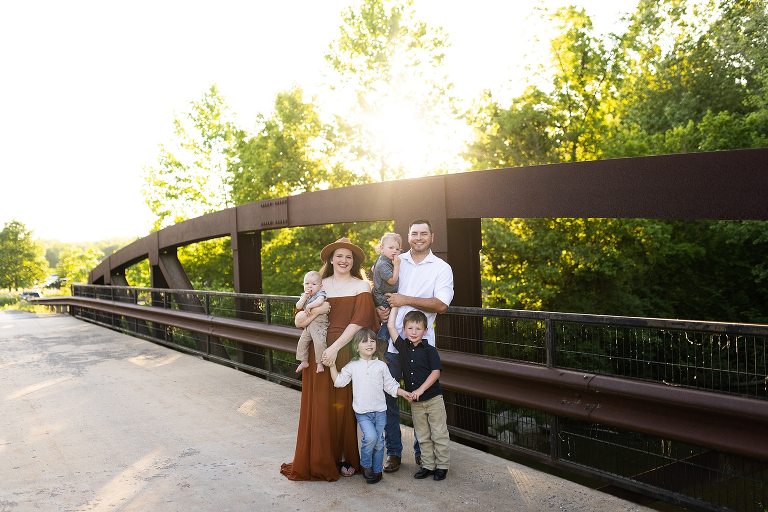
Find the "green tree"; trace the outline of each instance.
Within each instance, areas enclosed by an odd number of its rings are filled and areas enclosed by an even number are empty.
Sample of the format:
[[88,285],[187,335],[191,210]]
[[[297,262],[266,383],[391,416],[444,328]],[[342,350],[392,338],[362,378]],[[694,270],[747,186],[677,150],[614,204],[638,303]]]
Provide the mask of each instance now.
[[364,267],[366,273],[375,260],[375,248],[381,235],[392,228],[391,223],[375,222],[328,225],[274,230],[265,233],[262,253],[263,257],[262,267],[264,271],[264,289],[266,293],[294,295],[299,295],[304,274],[310,270],[319,270],[322,264],[319,254],[324,246],[342,237],[347,237],[362,248],[367,258]]
[[146,202],[155,216],[154,229],[159,229],[207,213],[220,210],[231,205],[227,173],[237,130],[228,118],[229,110],[216,86],[212,85],[199,101],[191,102],[191,110],[174,119],[175,139],[168,145],[161,145],[157,165],[145,169],[145,185],[143,190]]
[[582,9],[570,7],[557,10],[549,18],[560,32],[550,44],[551,64],[539,72],[550,77],[551,85],[545,88],[529,86],[523,95],[513,99],[509,108],[499,104],[487,92],[466,118],[476,134],[465,155],[475,168],[494,168],[596,159],[602,156],[602,141],[605,133],[610,130],[615,118],[616,100],[612,74],[614,70],[612,63],[614,58],[594,31],[591,20]]
[[610,74],[612,70],[611,60],[600,38],[594,34],[592,22],[583,9],[569,7],[557,10],[551,18],[560,33],[552,40],[551,47],[553,73],[550,100],[551,119],[555,122],[549,127],[556,149],[560,154],[560,161],[569,162],[596,159],[602,157],[601,144],[602,135],[608,127],[612,112],[615,108],[614,91],[611,87]]
[[[296,88],[278,94],[271,117],[259,116],[260,130],[254,137],[239,136],[236,152],[230,166],[230,180],[233,202],[237,204],[330,188],[336,188],[360,183],[370,180],[366,175],[357,175],[345,169],[339,147],[340,141],[332,124],[323,121],[313,100],[305,101],[302,89]],[[350,232],[346,226],[315,226],[297,229],[268,230],[262,233],[262,252],[263,286],[265,293],[297,294],[296,286],[307,270],[320,268],[318,253],[324,245],[343,236],[357,239],[354,226]],[[215,253],[220,255],[222,275],[231,276],[231,250],[222,248]],[[222,256],[229,253],[229,261]],[[197,271],[190,271],[190,275],[197,275]]]
[[145,259],[125,269],[125,273],[126,279],[130,286],[139,287],[144,287],[146,288],[151,287],[151,281],[149,259]]
[[514,99],[509,108],[504,108],[495,101],[490,92],[486,92],[475,109],[467,114],[467,118],[474,130],[474,140],[468,145],[465,157],[470,163],[473,169],[486,169],[538,165],[558,162],[559,158],[555,140],[550,135],[550,128],[553,124],[547,96],[544,92],[534,87],[530,87],[522,96]]
[[345,170],[337,155],[337,138],[332,125],[323,122],[313,100],[309,102],[305,101],[300,87],[277,94],[273,113],[268,119],[261,115],[257,118],[261,128],[255,136],[249,138],[242,130],[238,133],[229,166],[228,181],[233,204],[238,205],[264,199],[280,197],[323,189],[350,185],[362,182],[361,178]]
[[486,219],[483,223],[484,239],[498,241],[485,247],[482,251],[484,302],[488,307],[584,312],[603,314],[646,315],[651,309],[650,304],[642,298],[625,291],[636,289],[654,261],[656,245],[660,238],[657,223],[641,220],[558,218],[554,219]]
[[78,247],[74,247],[60,251],[56,272],[60,279],[66,279],[68,284],[81,283],[87,283],[89,274],[92,269],[97,266],[104,257],[104,253],[96,249],[92,248],[85,249]]
[[[238,138],[244,135],[230,119],[230,111],[217,87],[213,84],[199,100],[191,103],[190,110],[174,119],[174,139],[167,145],[161,145],[157,165],[146,169],[144,193],[146,202],[155,216],[154,229],[159,229],[182,221],[229,207],[233,204],[231,172],[232,162],[237,159]],[[179,257],[195,285],[204,288],[231,289],[231,256],[225,263],[223,254],[227,251],[227,243],[219,240],[212,240],[179,249]],[[128,270],[127,279],[134,285],[149,285],[149,271],[142,266]],[[213,279],[214,274],[222,277]]]
[[379,181],[401,177],[409,173],[436,173],[463,168],[465,164],[456,151],[456,143],[464,138],[465,126],[456,113],[455,99],[451,95],[452,85],[446,76],[443,63],[448,41],[442,29],[430,26],[416,17],[412,0],[363,0],[359,5],[344,10],[338,38],[332,43],[326,58],[335,73],[332,100],[341,114],[337,121],[349,153],[348,169],[360,174],[366,174]]
[[30,232],[23,223],[13,220],[4,225],[4,229],[0,233],[0,289],[16,290],[38,284],[45,278],[48,272],[48,265],[45,259],[43,246],[33,240]]
[[608,138],[605,149],[607,157],[630,156],[661,153],[702,151],[763,146],[768,138],[768,113],[765,109],[768,30],[768,7],[764,0],[725,0],[716,4],[677,0],[654,1],[643,0],[630,18],[629,28],[621,38],[615,63],[620,79],[615,82],[622,100],[616,116],[621,122]]
[[178,249],[178,257],[188,276],[194,288],[208,290],[233,291],[233,270],[231,244],[230,237],[223,237],[184,246]]

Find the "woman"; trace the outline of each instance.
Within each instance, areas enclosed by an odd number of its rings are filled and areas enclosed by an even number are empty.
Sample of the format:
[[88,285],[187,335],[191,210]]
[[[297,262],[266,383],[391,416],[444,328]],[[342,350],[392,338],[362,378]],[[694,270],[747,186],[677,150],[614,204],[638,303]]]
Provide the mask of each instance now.
[[[351,476],[360,470],[356,422],[352,406],[351,387],[335,388],[328,372],[318,373],[304,370],[302,374],[302,392],[296,450],[292,463],[282,464],[281,473],[291,480],[319,480],[336,481],[340,475]],[[378,329],[379,320],[375,310],[369,283],[363,278],[361,267],[365,257],[363,251],[346,238],[341,238],[321,250],[323,286],[330,308],[327,340],[328,346],[323,354],[322,363],[327,366],[336,363],[337,367],[344,366],[350,359],[351,351],[348,343],[356,332],[363,327]],[[309,368],[313,368],[314,360],[313,350],[310,350]],[[312,315],[306,318],[308,322],[323,311],[313,311]]]

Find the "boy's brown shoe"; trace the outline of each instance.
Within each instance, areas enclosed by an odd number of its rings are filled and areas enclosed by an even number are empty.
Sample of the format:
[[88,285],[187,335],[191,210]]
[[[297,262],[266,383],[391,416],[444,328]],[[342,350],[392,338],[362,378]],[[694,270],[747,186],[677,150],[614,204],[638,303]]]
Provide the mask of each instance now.
[[387,456],[383,470],[385,472],[389,473],[396,472],[400,468],[401,462],[401,456],[395,456],[389,455],[391,456]]

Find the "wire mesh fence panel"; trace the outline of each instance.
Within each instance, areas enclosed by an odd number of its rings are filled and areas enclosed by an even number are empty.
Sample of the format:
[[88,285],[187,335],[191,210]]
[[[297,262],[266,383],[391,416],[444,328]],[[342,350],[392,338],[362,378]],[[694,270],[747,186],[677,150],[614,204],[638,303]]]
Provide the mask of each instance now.
[[734,333],[715,333],[694,329],[661,329],[657,327],[636,327],[612,325],[579,324],[560,322],[556,326],[557,367],[585,370],[596,373],[649,380],[673,385],[768,399],[766,381],[766,336],[742,335]]
[[549,435],[552,416],[546,412],[490,399],[483,399],[460,393],[451,393],[446,395],[446,406],[450,425],[462,429],[460,436],[469,434],[472,439],[485,438],[493,443],[493,447],[510,449],[520,448],[549,455],[550,449]]
[[540,364],[546,363],[546,329],[544,320],[535,318],[521,318],[503,314],[493,315],[483,314],[484,310],[477,308],[457,308],[461,312],[450,312],[437,318],[437,347],[464,352],[481,354],[487,356]]
[[603,425],[586,423],[568,419],[561,419],[558,435],[560,457],[563,461],[639,485],[657,489],[660,496],[664,495],[704,509],[719,509],[753,511],[762,511],[768,502],[768,465],[764,462],[648,435]]
[[275,375],[300,383],[301,377],[296,374],[295,370],[298,363],[296,360],[295,353],[280,351],[271,351],[271,370]]

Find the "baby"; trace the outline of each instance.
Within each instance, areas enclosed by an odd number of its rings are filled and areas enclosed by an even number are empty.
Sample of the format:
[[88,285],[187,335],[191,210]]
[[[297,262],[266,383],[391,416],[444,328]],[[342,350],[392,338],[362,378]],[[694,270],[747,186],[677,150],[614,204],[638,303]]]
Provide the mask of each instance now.
[[[296,354],[297,360],[301,361],[296,370],[297,374],[309,366],[309,347],[311,342],[314,346],[316,373],[324,372],[324,368],[321,362],[322,355],[326,348],[326,340],[328,324],[328,313],[319,315],[304,328],[298,342]],[[296,309],[300,310],[296,315],[297,323],[302,319],[300,315],[306,317],[310,315],[312,310],[323,304],[326,298],[326,294],[322,289],[322,278],[320,273],[316,271],[310,271],[305,274],[303,285],[304,291],[296,304]]]

